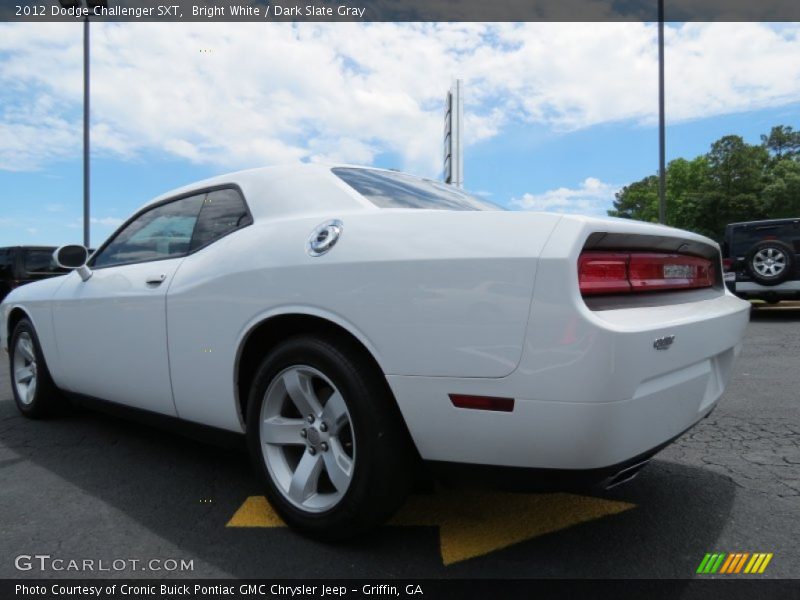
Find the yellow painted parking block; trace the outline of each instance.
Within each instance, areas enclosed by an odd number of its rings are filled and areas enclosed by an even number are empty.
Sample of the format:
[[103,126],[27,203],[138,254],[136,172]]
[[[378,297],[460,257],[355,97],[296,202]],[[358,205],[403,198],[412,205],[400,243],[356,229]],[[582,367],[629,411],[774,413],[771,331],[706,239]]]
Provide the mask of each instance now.
[[[438,526],[440,531],[440,551],[443,563],[448,565],[486,554],[546,534],[561,530],[581,523],[620,513],[635,507],[630,503],[565,493],[543,494],[521,494],[498,492],[445,490],[434,494],[413,496],[389,524],[399,526]],[[250,496],[228,522],[227,527],[286,527],[263,496]]]

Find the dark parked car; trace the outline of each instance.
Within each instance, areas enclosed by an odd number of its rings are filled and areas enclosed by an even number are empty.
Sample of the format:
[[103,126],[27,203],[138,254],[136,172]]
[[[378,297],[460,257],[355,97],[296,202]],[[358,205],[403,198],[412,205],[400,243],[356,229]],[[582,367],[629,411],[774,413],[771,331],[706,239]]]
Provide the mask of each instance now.
[[772,304],[784,300],[800,299],[800,217],[793,218],[735,223],[726,226],[723,249],[726,285],[737,295],[746,299],[760,299]]
[[68,271],[56,267],[52,259],[52,255],[56,248],[47,246],[15,246],[11,247],[0,247],[0,302],[13,289],[26,283],[65,273]]

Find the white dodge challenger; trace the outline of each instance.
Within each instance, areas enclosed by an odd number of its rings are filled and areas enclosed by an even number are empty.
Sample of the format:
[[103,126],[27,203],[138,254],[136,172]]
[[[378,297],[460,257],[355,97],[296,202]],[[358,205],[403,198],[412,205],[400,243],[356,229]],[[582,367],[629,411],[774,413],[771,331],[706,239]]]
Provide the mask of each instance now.
[[722,284],[720,250],[712,240],[686,231],[626,220],[507,211],[443,184],[392,171],[344,166],[303,165],[251,170],[210,179],[160,196],[135,213],[89,259],[83,246],[64,246],[55,252],[56,263],[73,270],[69,274],[20,287],[7,296],[0,310],[2,345],[9,353],[13,394],[20,412],[32,418],[56,413],[72,398],[93,398],[244,434],[268,498],[287,523],[307,534],[328,540],[353,535],[386,520],[404,501],[417,460],[534,470],[544,476],[586,474],[604,486],[630,479],[653,454],[710,413],[724,391],[749,315],[749,304],[731,295]]

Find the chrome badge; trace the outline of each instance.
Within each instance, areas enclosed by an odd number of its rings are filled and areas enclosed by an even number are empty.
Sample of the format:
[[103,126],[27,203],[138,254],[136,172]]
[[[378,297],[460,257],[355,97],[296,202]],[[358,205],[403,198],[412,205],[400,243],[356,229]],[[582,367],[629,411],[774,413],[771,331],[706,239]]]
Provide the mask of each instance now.
[[675,335],[670,335],[665,337],[657,338],[653,343],[653,347],[657,350],[668,350],[673,343],[675,339]]
[[312,233],[307,243],[307,251],[310,256],[315,257],[323,255],[331,249],[336,243],[341,235],[343,228],[343,223],[339,220],[332,220],[324,223],[317,227]]

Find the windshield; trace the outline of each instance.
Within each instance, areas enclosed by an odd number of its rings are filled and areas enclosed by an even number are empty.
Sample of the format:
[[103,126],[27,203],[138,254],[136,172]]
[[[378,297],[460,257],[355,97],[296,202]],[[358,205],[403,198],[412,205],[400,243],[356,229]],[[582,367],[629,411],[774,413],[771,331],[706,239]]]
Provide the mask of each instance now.
[[403,208],[469,211],[504,210],[499,206],[465,193],[459,189],[443,183],[424,179],[398,172],[359,168],[342,168],[332,168],[332,172],[379,208]]

